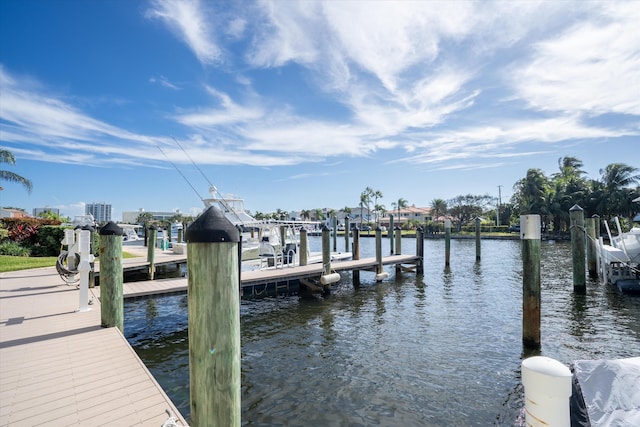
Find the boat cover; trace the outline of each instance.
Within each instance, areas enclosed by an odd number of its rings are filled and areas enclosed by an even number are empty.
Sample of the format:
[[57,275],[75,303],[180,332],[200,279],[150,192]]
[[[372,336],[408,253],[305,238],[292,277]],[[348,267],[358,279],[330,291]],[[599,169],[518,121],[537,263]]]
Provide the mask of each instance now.
[[576,361],[571,367],[573,374],[573,394],[571,400],[571,427],[640,427],[640,357],[633,358],[612,360],[592,360]]

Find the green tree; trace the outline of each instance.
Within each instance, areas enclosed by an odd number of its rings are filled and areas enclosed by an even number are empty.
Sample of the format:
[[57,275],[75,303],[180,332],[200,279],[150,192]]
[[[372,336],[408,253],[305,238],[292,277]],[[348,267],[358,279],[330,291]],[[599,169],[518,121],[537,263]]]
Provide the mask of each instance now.
[[399,210],[405,208],[409,205],[407,200],[403,198],[399,198],[397,202],[392,202],[392,206],[396,209],[397,215],[398,224],[402,223],[401,222],[400,214]]
[[576,204],[585,209],[589,199],[590,191],[588,180],[582,176],[586,173],[581,169],[583,165],[581,161],[574,157],[564,157],[558,159],[559,172],[553,175],[549,183],[548,194],[548,210],[553,222],[553,228],[555,232],[568,231],[569,223],[569,210]]
[[383,197],[383,195],[381,191],[377,190],[373,190],[371,196],[373,197],[374,201],[374,210],[375,220],[376,224],[378,224],[379,212],[382,210],[378,207],[382,205],[378,205],[378,199]]
[[436,222],[441,215],[445,215],[447,212],[447,203],[446,201],[442,199],[436,198],[431,201],[431,205],[429,206],[434,210],[435,214],[434,219]]
[[639,169],[622,163],[613,163],[600,170],[602,187],[604,194],[607,198],[607,202],[605,206],[604,215],[608,217],[618,216],[631,217],[637,211],[632,201],[639,191],[629,188],[629,187],[640,182]]
[[492,202],[493,198],[488,195],[474,195],[469,194],[465,195],[457,196],[447,202],[449,214],[456,220],[458,231],[461,226],[482,215],[488,205]]
[[[21,176],[13,172],[5,170],[0,170],[0,179],[5,181],[18,183],[23,185],[30,194],[33,187],[32,182],[28,179]],[[13,154],[9,151],[5,149],[0,148],[0,164],[5,163],[15,165],[15,158]],[[1,186],[0,190],[2,190]]]

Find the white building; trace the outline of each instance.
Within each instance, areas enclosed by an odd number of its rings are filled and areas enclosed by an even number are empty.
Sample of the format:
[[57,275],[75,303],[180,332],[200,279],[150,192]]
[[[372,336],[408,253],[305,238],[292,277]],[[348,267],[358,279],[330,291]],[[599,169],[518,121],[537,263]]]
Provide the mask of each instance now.
[[103,202],[101,203],[94,203],[85,204],[85,215],[91,214],[94,218],[97,223],[105,223],[111,220],[112,209],[112,205]]

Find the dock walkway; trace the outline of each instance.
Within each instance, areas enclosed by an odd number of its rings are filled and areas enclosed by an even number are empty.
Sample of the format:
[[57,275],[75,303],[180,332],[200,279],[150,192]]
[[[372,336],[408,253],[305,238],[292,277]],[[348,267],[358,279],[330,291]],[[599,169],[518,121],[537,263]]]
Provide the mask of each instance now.
[[98,295],[94,295],[90,311],[77,312],[79,305],[79,290],[74,286],[68,286],[62,281],[55,267],[0,273],[0,426],[96,426],[111,425],[134,426],[160,426],[168,420],[167,409],[177,418],[177,425],[188,425],[117,328],[101,328],[100,323],[100,307]]

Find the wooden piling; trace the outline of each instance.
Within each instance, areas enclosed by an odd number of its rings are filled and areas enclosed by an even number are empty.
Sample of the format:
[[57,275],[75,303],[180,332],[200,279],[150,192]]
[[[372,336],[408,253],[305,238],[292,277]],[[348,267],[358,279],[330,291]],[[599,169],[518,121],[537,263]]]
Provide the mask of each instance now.
[[522,215],[520,219],[521,227],[521,237],[523,272],[523,309],[522,332],[523,345],[527,348],[537,349],[540,348],[540,318],[541,306],[540,283],[540,259],[541,237],[540,225],[541,223],[539,215]]
[[389,224],[388,231],[390,247],[390,254],[393,255],[394,253],[394,244],[393,246],[394,238],[394,218],[393,214],[389,214]]
[[[359,232],[358,228],[354,228],[350,231],[353,233],[353,237],[352,260],[359,260],[360,258]],[[359,288],[360,284],[360,272],[358,269],[354,269],[352,273],[352,281],[355,289]]]
[[332,230],[333,236],[333,251],[336,252],[337,252],[337,218],[338,217],[334,216],[332,218],[332,222],[333,232]]
[[480,261],[481,259],[481,221],[479,217],[475,217],[475,230],[476,252],[476,261]]
[[147,262],[149,263],[149,267],[148,276],[149,280],[154,280],[155,272],[155,259],[154,261],[155,254],[155,250],[157,243],[157,228],[152,225],[149,229],[148,237],[148,241]]
[[416,254],[419,258],[418,263],[416,269],[416,274],[420,275],[424,275],[424,233],[422,228],[418,227],[416,231]]
[[[331,231],[326,225],[323,225],[322,230],[322,253],[323,271],[323,275],[331,274],[331,255],[330,251],[331,237],[330,235]],[[325,295],[326,294],[330,293],[331,284],[327,285],[323,285],[324,291]]]
[[444,222],[445,234],[445,267],[449,267],[450,266],[450,262],[451,230],[451,224],[452,226],[451,220],[447,219],[446,218]]
[[348,217],[345,218],[345,223],[344,234],[345,244],[344,249],[345,253],[350,251],[349,240],[350,225]]
[[596,218],[592,217],[586,219],[586,230],[587,242],[586,248],[587,258],[587,262],[589,277],[594,278],[598,278],[597,257],[597,242],[595,226],[596,222]]
[[[402,236],[402,232],[400,227],[398,226],[395,231],[395,254],[400,256],[402,252],[401,248],[402,244],[401,240]],[[395,269],[396,277],[399,277],[401,273],[402,269],[400,264],[396,264]]]
[[375,231],[375,235],[376,243],[375,241],[376,259],[376,274],[380,274],[383,270],[382,257],[382,245],[381,230],[378,226]]
[[300,244],[299,251],[300,249],[299,260],[299,265],[302,266],[307,265],[308,261],[308,236],[306,228],[302,227],[300,230]]
[[178,228],[177,241],[177,243],[182,243],[183,241],[183,228]]
[[585,244],[584,210],[576,204],[570,210],[571,249],[572,249],[573,283],[574,292],[582,294],[586,292]]
[[188,246],[188,325],[191,425],[196,426],[240,426],[241,421],[240,342],[240,298],[237,286],[239,279],[237,246],[239,241],[239,232],[220,210],[210,207],[186,229],[186,239]]
[[124,230],[111,221],[99,230],[100,240],[99,255],[100,253],[100,298],[101,326],[106,328],[111,327],[116,327],[124,333],[123,275],[122,258],[122,246]]

